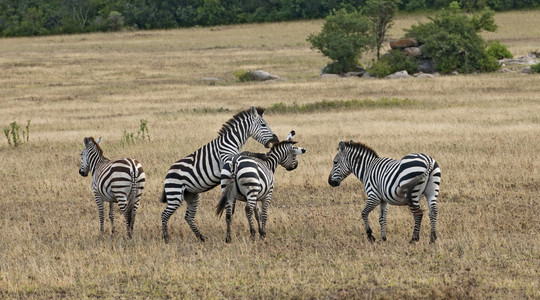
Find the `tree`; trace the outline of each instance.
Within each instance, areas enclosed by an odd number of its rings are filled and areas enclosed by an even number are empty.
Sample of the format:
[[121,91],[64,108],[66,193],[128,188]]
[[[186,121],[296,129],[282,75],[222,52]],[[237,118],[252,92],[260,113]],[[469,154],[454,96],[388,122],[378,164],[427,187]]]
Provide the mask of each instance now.
[[366,16],[371,20],[373,28],[374,44],[374,48],[376,48],[377,60],[381,59],[380,58],[380,52],[382,45],[385,40],[388,29],[393,25],[393,19],[401,1],[399,0],[368,0],[365,5],[363,11]]
[[368,18],[356,11],[349,13],[343,9],[331,13],[325,20],[322,30],[318,35],[312,34],[308,36],[307,41],[311,43],[313,49],[317,49],[324,55],[330,58],[333,61],[327,65],[327,73],[343,73],[354,70],[359,63],[359,60],[362,56],[362,52],[367,51],[373,43],[371,32],[371,24]]
[[488,54],[486,50],[487,44],[479,34],[481,30],[493,31],[497,28],[493,18],[494,14],[491,10],[485,9],[479,14],[470,17],[460,11],[457,2],[453,2],[448,10],[444,10],[434,18],[430,18],[431,22],[418,25],[413,25],[407,32],[406,36],[411,37],[415,37],[419,42],[424,43],[426,54],[434,60],[437,69],[443,73],[449,73],[456,70],[462,73],[470,73],[478,71],[487,72],[497,70],[499,67],[497,60]]

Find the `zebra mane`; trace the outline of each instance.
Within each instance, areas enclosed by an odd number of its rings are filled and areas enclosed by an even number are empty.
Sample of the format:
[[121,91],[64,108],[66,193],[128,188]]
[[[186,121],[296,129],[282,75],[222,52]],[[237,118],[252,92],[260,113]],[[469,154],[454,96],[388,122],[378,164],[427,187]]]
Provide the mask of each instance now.
[[93,142],[93,143],[98,151],[99,151],[100,155],[103,156],[103,151],[99,145],[95,140],[93,137],[87,137],[89,138],[85,138],[89,141]]
[[347,148],[351,148],[361,151],[359,150],[364,150],[368,153],[370,153],[376,157],[380,157],[379,156],[373,149],[366,145],[362,143],[358,142],[353,142],[352,140],[348,142],[344,142],[345,146],[349,147]]
[[283,144],[294,144],[298,143],[296,141],[284,140],[282,141],[281,141],[277,143],[272,144],[271,150],[274,150],[272,149],[277,148]]
[[[219,132],[218,131],[219,136],[223,136],[228,130],[230,128],[236,123],[250,114],[250,109],[247,109],[236,114],[223,125]],[[257,112],[260,116],[264,113],[265,109],[260,107],[256,107]]]

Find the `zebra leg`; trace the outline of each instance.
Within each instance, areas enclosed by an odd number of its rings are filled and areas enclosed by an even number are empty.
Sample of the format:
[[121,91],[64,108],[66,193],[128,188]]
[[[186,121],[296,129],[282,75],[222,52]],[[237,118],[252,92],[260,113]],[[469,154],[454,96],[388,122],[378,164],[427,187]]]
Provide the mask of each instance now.
[[256,231],[254,227],[254,223],[252,217],[252,215],[254,211],[254,204],[252,201],[248,200],[246,204],[245,210],[246,216],[247,219],[249,224],[251,237],[253,240],[255,237]]
[[[182,202],[183,198],[183,192],[173,198],[166,198],[167,205],[166,209],[162,212],[161,216],[162,222],[162,237],[165,243],[168,243],[169,239],[167,224],[169,219],[171,216],[178,208]],[[161,201],[165,202],[165,199]]]
[[415,223],[412,237],[410,242],[413,243],[419,240],[419,235],[421,223],[423,217],[423,213],[422,210],[419,205],[418,202],[420,196],[415,197],[414,201],[412,198],[411,192],[409,192],[408,197],[410,201],[409,202],[409,207],[414,217]]
[[386,226],[387,206],[387,202],[383,201],[380,205],[380,216],[379,221],[381,229],[381,238],[384,242],[385,241],[387,240],[386,235]]
[[99,220],[100,226],[100,232],[104,233],[104,207],[103,202],[100,197],[96,194],[94,194],[95,198],[95,201],[98,207]]
[[266,236],[266,225],[268,213],[268,208],[271,201],[272,191],[271,189],[263,201],[262,206],[261,219],[261,223],[262,225],[259,232],[260,234],[261,239],[264,239]]
[[374,242],[376,240],[375,239],[372,234],[372,230],[370,226],[368,217],[370,212],[378,205],[379,205],[379,200],[375,198],[369,196],[365,207],[362,211],[362,218],[364,222],[366,230],[367,237],[370,242]]
[[109,204],[109,217],[111,225],[111,233],[115,234],[114,221],[114,204],[115,203],[111,202]]
[[205,242],[205,238],[199,231],[194,222],[194,220],[198,207],[200,196],[200,194],[192,194],[193,196],[188,199],[186,196],[186,200],[187,208],[186,210],[185,219],[188,224],[196,236],[200,241]]
[[263,231],[263,227],[261,217],[261,211],[260,211],[258,203],[256,203],[254,209],[255,214],[255,218],[258,224],[258,230],[261,238],[262,240],[265,236],[265,232]]
[[434,243],[436,240],[437,238],[436,229],[437,213],[438,215],[437,206],[435,200],[435,198],[429,206],[429,216],[431,224],[431,230],[430,243]]
[[[226,243],[230,243],[231,241],[231,224],[232,220],[233,210],[232,208],[234,204],[230,204],[232,203],[228,202],[225,209],[226,211],[226,219],[227,229],[225,241]],[[234,203],[234,199],[233,202]]]

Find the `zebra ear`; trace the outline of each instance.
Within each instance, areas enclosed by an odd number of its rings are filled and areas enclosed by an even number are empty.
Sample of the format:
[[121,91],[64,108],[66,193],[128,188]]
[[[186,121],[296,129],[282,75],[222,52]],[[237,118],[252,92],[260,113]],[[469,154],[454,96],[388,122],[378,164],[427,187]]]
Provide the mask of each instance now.
[[88,144],[88,142],[91,140],[87,137],[85,137],[83,141],[84,146],[86,147]]
[[345,143],[344,141],[340,141],[339,143],[338,150],[340,151],[344,151],[346,146],[345,147]]
[[296,131],[292,130],[287,137],[287,139],[285,140],[289,141],[293,141],[293,140],[295,136],[295,132]]
[[255,107],[256,106],[251,106],[250,111],[251,114],[256,116],[257,115],[258,115],[257,111]]
[[96,140],[96,144],[99,144],[101,142],[102,138],[103,137],[99,137],[97,141]]

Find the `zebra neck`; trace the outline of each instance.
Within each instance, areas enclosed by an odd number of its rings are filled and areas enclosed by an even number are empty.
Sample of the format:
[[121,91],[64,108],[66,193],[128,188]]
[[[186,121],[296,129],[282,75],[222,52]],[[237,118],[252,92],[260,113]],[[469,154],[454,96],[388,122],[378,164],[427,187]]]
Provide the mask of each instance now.
[[363,184],[365,183],[366,175],[368,167],[373,161],[376,157],[368,154],[364,154],[356,157],[351,158],[352,164],[352,169],[351,167],[352,172]]
[[248,139],[248,135],[243,131],[237,129],[238,125],[230,128],[223,134],[217,139],[218,146],[220,150],[221,156],[231,156],[239,153],[241,149],[244,145]]
[[267,156],[269,157],[262,163],[273,173],[275,173],[275,169],[276,170],[278,165],[279,157],[276,156],[275,153],[271,153]]
[[90,162],[90,170],[92,174],[95,174],[96,171],[100,165],[109,161],[109,160],[102,155],[99,155],[97,152],[95,155],[91,157]]

